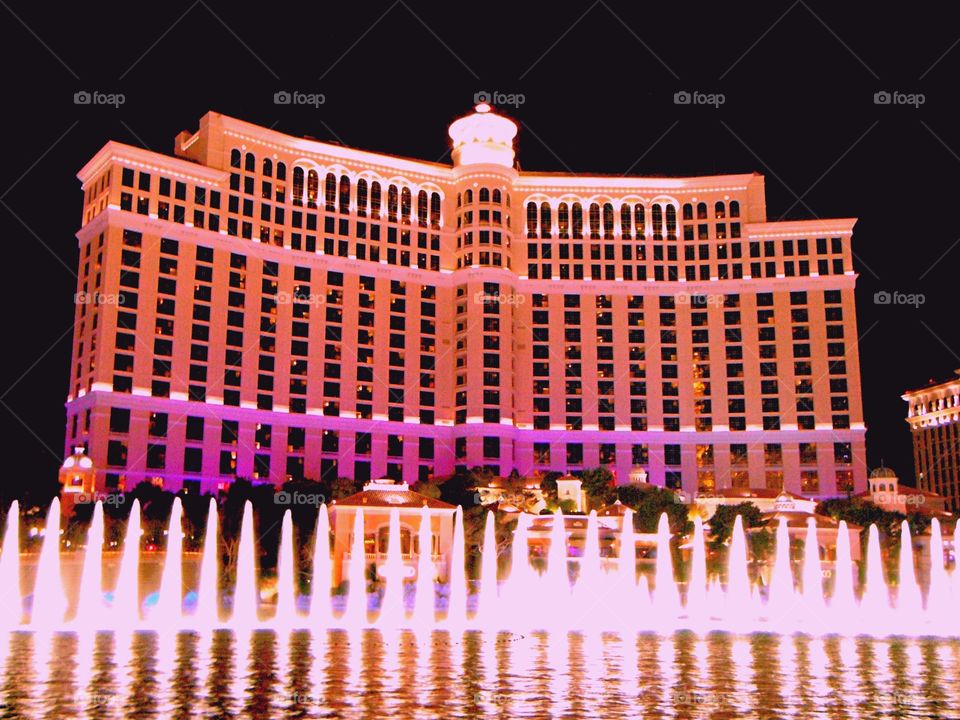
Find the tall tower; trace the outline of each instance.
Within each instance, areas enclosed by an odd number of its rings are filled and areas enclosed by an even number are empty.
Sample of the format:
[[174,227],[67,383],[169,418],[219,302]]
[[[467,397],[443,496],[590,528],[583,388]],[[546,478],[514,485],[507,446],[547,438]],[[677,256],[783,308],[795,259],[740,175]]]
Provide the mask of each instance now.
[[450,125],[456,204],[456,245],[454,341],[455,433],[457,465],[489,465],[499,474],[509,473],[512,468],[513,386],[512,347],[514,312],[518,299],[512,254],[514,221],[511,191],[518,174],[514,166],[514,141],[518,126],[511,120],[494,112],[490,106],[482,102],[470,113]]

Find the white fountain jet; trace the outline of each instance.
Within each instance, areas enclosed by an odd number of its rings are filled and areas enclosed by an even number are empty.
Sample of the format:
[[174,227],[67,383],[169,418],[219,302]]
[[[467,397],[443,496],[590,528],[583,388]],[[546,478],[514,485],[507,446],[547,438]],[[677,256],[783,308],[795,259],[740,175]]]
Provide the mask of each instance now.
[[53,498],[48,512],[43,542],[37,568],[37,574],[34,586],[30,623],[35,628],[53,629],[62,625],[67,607],[67,602],[64,592],[61,575],[60,548],[60,498]]
[[534,608],[533,604],[536,594],[538,579],[529,561],[529,532],[530,516],[525,513],[519,513],[511,544],[511,560],[509,576],[500,589],[502,604],[511,610],[502,618],[519,631],[527,630],[533,617]]
[[343,614],[339,620],[340,624],[350,629],[360,628],[367,624],[366,560],[364,538],[364,521],[362,508],[357,508],[352,531],[353,537],[348,566],[348,592],[346,606]]
[[482,547],[481,574],[477,602],[477,608],[474,622],[478,627],[493,628],[499,619],[498,574],[498,557],[495,526],[495,516],[492,511],[488,511],[486,516],[484,538]]
[[854,575],[855,567],[852,562],[848,527],[846,521],[841,520],[838,525],[834,585],[829,607],[829,615],[833,632],[843,632],[855,623],[858,613],[854,589]]
[[942,531],[938,518],[933,518],[931,522],[930,567],[930,581],[927,595],[926,616],[931,632],[936,633],[948,633],[953,631],[955,613],[950,612],[950,584],[945,565]]
[[448,593],[449,593],[445,623],[453,629],[464,627],[467,619],[467,587],[465,565],[465,545],[462,507],[458,506],[454,516],[454,526],[453,545],[448,573]]
[[859,618],[865,632],[876,635],[886,635],[890,633],[891,612],[889,590],[884,578],[883,563],[878,531],[876,525],[871,525],[869,529],[867,553],[866,558],[866,574],[865,585],[861,595]]
[[686,601],[686,607],[687,623],[694,629],[703,628],[708,618],[709,609],[707,602],[707,571],[705,541],[702,518],[698,514],[694,519],[694,532],[692,542],[690,577],[688,583]]
[[210,630],[221,625],[219,617],[218,558],[220,552],[218,528],[218,511],[216,500],[211,497],[209,503],[199,577],[199,587],[197,593],[197,603],[191,621],[195,629]]
[[182,503],[180,498],[176,497],[173,502],[169,523],[164,565],[158,599],[150,614],[150,623],[153,627],[167,629],[181,627],[183,622],[182,607],[183,596],[182,573],[182,549],[183,541],[182,518]]
[[329,626],[332,620],[331,601],[330,594],[332,578],[332,566],[330,552],[330,533],[328,509],[325,503],[320,505],[316,526],[313,554],[313,566],[311,578],[311,588],[310,625],[314,628],[324,628]]
[[431,629],[435,622],[435,592],[434,585],[435,569],[432,557],[432,544],[431,513],[429,508],[425,503],[421,509],[420,523],[418,534],[418,551],[417,574],[412,622],[416,629]]
[[818,632],[824,629],[824,619],[826,607],[824,599],[823,582],[816,518],[810,517],[807,521],[807,530],[805,538],[802,577],[803,622],[808,632]]
[[111,604],[111,616],[114,621],[114,628],[130,629],[139,625],[141,621],[141,612],[139,583],[141,527],[139,499],[134,499],[128,519],[117,581]]
[[667,513],[662,513],[658,521],[656,555],[653,598],[653,616],[657,625],[656,629],[660,632],[669,632],[675,628],[681,607],[679,593],[675,581],[671,545],[671,535]]
[[390,510],[388,533],[388,543],[386,560],[384,565],[378,569],[378,573],[385,581],[384,591],[381,598],[379,613],[377,619],[377,625],[386,628],[396,628],[402,626],[405,622],[404,593],[404,576],[405,568],[402,555],[399,509],[395,507]]
[[746,540],[742,517],[739,513],[735,519],[728,554],[727,587],[724,597],[725,602],[723,611],[724,625],[733,632],[748,632],[754,629],[756,624],[756,614],[749,576]]
[[764,612],[767,622],[775,632],[778,628],[793,628],[795,624],[796,601],[790,557],[790,543],[788,527],[785,519],[781,518],[777,527],[775,558],[770,581],[769,592]]
[[257,579],[253,511],[252,503],[248,500],[244,505],[236,563],[236,583],[233,598],[231,624],[235,629],[249,629],[259,625],[258,610],[258,600],[259,596]]
[[921,592],[916,577],[911,535],[908,522],[904,520],[901,525],[899,564],[899,578],[896,608],[896,617],[898,626],[901,632],[911,634],[919,632],[922,626],[922,614],[923,608]]
[[80,629],[101,630],[111,628],[111,619],[107,612],[102,589],[102,553],[104,533],[104,517],[102,501],[97,501],[88,531],[77,606],[73,624]]
[[568,555],[565,519],[562,510],[558,509],[552,517],[551,539],[548,552],[546,569],[540,579],[541,590],[538,596],[550,598],[549,604],[545,605],[533,620],[533,629],[549,629],[555,626],[562,626],[571,616],[571,589],[568,571]]
[[284,513],[282,520],[280,542],[278,548],[278,558],[276,596],[276,611],[274,621],[275,626],[288,630],[301,625],[296,605],[297,592],[295,574],[297,551],[294,540],[291,510],[287,508]]
[[[22,596],[20,578],[19,501],[13,500],[7,514],[7,521],[0,560],[0,609],[0,628],[10,628],[19,624],[22,619]],[[5,646],[0,648],[0,653],[5,652]]]

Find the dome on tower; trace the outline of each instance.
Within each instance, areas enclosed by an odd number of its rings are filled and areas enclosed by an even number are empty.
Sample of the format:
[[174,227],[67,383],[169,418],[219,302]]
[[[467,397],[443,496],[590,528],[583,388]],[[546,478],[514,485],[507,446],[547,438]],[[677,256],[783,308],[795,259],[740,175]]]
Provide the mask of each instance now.
[[870,478],[896,478],[897,476],[895,472],[891,469],[881,464],[881,466],[872,470],[870,474]]
[[515,155],[513,143],[519,127],[511,120],[494,112],[493,108],[487,103],[479,103],[472,113],[456,120],[449,126],[448,133],[453,143],[452,154],[455,165],[492,164],[513,168]]

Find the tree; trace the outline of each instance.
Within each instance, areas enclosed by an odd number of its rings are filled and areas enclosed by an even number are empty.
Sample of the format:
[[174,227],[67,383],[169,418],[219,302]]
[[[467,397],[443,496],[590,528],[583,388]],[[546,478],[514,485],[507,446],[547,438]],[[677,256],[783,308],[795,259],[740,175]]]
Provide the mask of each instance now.
[[611,498],[614,492],[614,477],[611,471],[605,467],[600,467],[584,469],[581,473],[582,487],[590,498],[605,505]]
[[331,484],[330,493],[332,499],[339,500],[362,490],[362,482],[355,480],[356,479],[341,476],[336,478]]
[[419,482],[414,487],[415,491],[420,494],[433,499],[439,499],[441,495],[441,491],[438,485],[427,482]]
[[764,522],[762,514],[757,506],[750,502],[743,502],[733,505],[719,505],[709,522],[712,549],[718,550],[725,545],[731,538],[737,515],[742,517],[744,529],[761,527]]
[[635,486],[621,486],[616,489],[617,495],[622,503],[634,510],[634,526],[639,532],[650,533],[656,532],[661,515],[666,512],[672,534],[688,534],[691,526],[687,504],[680,503],[674,491],[652,485],[637,485]]

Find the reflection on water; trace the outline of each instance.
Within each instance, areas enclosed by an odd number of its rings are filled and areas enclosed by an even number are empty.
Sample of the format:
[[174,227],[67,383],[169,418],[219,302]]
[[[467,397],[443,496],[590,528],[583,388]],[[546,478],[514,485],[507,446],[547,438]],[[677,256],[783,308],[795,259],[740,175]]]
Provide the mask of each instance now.
[[237,635],[230,631],[207,633],[10,633],[1,650],[0,718],[470,718],[641,717],[711,718],[938,718],[955,717],[960,699],[960,641],[755,635],[746,637],[719,634],[679,633],[670,637],[587,633],[518,635],[506,633],[384,632],[378,630],[280,633],[265,630]]

